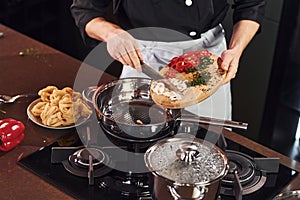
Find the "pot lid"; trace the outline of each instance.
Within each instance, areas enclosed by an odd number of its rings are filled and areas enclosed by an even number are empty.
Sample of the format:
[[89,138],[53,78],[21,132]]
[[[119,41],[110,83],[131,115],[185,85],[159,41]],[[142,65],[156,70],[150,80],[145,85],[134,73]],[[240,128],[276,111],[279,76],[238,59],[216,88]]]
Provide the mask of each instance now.
[[187,186],[192,185],[207,185],[221,178],[226,175],[228,169],[227,158],[220,148],[207,141],[200,139],[187,136],[185,137],[175,137],[161,140],[148,149],[145,154],[145,161],[148,168],[154,175],[159,176],[170,181],[175,185]]

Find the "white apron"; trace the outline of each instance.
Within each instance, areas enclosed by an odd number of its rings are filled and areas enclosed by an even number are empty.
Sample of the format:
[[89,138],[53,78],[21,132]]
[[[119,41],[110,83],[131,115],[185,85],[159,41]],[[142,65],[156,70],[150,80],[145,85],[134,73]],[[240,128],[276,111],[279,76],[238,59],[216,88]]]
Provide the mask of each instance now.
[[[144,62],[148,64],[157,70],[159,70],[159,67],[165,66],[173,57],[181,55],[186,52],[198,50],[205,49],[216,55],[220,56],[223,51],[227,49],[225,36],[224,31],[221,25],[220,25],[202,34],[200,39],[176,42],[164,42],[150,41],[138,40],[140,50],[143,56]],[[211,96],[198,104],[184,108],[188,111],[200,116],[222,119],[231,120],[231,99],[230,82],[224,85]],[[150,78],[146,75],[138,72],[133,68],[129,66],[124,66],[122,71],[121,78],[136,77],[145,77]]]

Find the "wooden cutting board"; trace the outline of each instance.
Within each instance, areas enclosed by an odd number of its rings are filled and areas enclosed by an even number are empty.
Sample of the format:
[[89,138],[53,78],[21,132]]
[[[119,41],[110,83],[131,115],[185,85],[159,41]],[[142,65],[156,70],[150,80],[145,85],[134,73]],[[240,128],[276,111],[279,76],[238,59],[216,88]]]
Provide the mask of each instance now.
[[163,75],[165,78],[179,89],[180,93],[171,90],[170,88],[166,87],[163,80],[156,80],[152,81],[150,88],[151,97],[155,103],[167,108],[175,109],[180,108],[184,108],[198,103],[204,100],[216,92],[224,83],[226,72],[220,68],[221,58],[205,50],[198,50],[200,51],[187,52],[180,56],[174,58],[158,72]]

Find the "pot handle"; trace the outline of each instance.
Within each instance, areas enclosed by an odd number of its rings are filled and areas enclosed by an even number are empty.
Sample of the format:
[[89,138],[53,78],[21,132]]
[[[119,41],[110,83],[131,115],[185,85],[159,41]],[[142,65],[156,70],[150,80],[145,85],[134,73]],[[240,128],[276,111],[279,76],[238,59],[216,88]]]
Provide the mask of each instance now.
[[238,128],[247,130],[248,123],[242,122],[233,121],[229,120],[224,120],[212,118],[207,117],[191,116],[186,115],[182,115],[181,117],[176,120],[184,121],[195,122],[196,122],[204,124],[220,126],[231,128]]
[[175,200],[200,200],[204,199],[205,195],[205,194],[208,190],[208,188],[204,187],[199,187],[201,186],[194,187],[197,188],[199,191],[199,195],[196,197],[188,198],[184,198],[179,195],[176,190],[176,186],[168,186],[170,185],[167,186],[172,196]]
[[91,103],[93,103],[93,98],[94,94],[97,89],[97,86],[91,86],[86,88],[85,88],[82,93],[83,99],[88,102]]

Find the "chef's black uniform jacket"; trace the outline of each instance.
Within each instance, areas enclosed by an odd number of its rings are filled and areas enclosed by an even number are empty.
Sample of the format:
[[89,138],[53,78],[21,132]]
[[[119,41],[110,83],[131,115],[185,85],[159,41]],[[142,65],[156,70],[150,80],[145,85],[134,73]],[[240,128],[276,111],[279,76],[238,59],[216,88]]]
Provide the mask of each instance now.
[[[126,30],[143,27],[160,27],[175,30],[187,35],[193,39],[200,38],[200,34],[220,24],[224,19],[229,7],[227,0],[113,0],[113,15],[118,25]],[[77,25],[86,44],[91,47],[97,45],[98,41],[88,37],[85,31],[86,24],[92,19],[97,17],[108,18],[109,14],[109,7],[111,0],[73,0],[73,4],[71,6],[71,11]],[[265,10],[265,0],[234,0],[232,7],[234,9],[233,16],[233,24],[240,20],[252,20],[261,24],[262,22]],[[152,34],[150,36],[146,35],[140,36],[136,39],[164,41],[172,41],[173,39],[168,36],[156,36]]]

